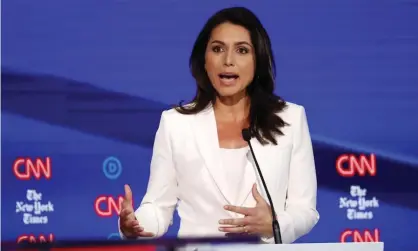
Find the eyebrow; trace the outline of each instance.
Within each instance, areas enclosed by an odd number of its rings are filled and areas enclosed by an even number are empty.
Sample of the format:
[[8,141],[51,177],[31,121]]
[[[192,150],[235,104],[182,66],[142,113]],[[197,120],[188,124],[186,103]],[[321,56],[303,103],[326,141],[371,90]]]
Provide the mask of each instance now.
[[[247,45],[251,47],[253,47],[251,44],[245,41],[238,41],[240,42],[236,42],[235,45]],[[225,43],[219,40],[215,40],[211,42],[211,44],[215,43],[219,43],[220,44],[225,45]]]

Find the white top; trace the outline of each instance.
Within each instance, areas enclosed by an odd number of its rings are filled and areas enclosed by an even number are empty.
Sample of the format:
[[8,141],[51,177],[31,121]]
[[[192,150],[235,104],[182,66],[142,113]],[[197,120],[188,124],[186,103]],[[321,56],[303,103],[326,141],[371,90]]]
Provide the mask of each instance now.
[[221,160],[223,168],[225,172],[226,179],[229,183],[229,188],[231,189],[234,196],[233,200],[234,204],[238,204],[238,195],[240,194],[240,190],[242,190],[244,175],[248,160],[247,155],[249,152],[249,147],[244,147],[236,149],[238,148],[233,149],[221,148]]
[[[254,207],[256,202],[250,191],[255,181],[262,197],[268,201],[253,164],[251,152],[248,156],[247,168],[242,167],[243,155],[235,154],[242,157],[231,163],[231,168],[244,169],[242,184],[238,196],[232,187],[238,187],[225,178],[224,163],[228,163],[221,156],[222,151],[226,157],[228,150],[220,151],[215,116],[213,106],[208,108],[192,116],[180,114],[173,109],[163,112],[155,138],[150,168],[150,175],[146,192],[134,214],[145,231],[154,233],[156,239],[165,234],[172,222],[176,208],[180,219],[178,238],[226,236],[224,232],[219,231],[219,220],[235,216],[223,207],[239,196],[239,206]],[[251,142],[274,204],[281,230],[283,243],[291,243],[300,237],[310,232],[320,218],[316,208],[316,198],[317,188],[314,156],[304,107],[288,102],[288,107],[277,114],[290,125],[282,129],[283,135],[274,135],[279,144],[262,145],[254,137]],[[133,178],[142,184],[144,180],[138,176],[145,175],[138,168],[138,174]],[[265,238],[263,242],[274,243],[274,238]],[[142,196],[137,190],[133,196]],[[235,183],[241,179],[235,178]]]

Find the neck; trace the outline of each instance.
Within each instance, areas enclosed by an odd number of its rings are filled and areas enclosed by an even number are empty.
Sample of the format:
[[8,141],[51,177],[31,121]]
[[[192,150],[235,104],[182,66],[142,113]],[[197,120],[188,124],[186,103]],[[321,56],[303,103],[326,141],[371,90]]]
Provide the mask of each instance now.
[[237,122],[247,120],[249,115],[250,101],[249,97],[245,95],[240,96],[222,97],[217,97],[215,102],[214,107],[215,112],[221,120],[228,121],[233,121]]

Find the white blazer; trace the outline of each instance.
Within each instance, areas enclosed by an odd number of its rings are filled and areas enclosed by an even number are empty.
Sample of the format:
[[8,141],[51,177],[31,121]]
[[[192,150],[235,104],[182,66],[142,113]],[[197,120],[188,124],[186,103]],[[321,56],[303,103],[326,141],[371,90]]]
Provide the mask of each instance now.
[[[183,115],[172,109],[162,113],[154,144],[150,170],[150,177],[146,193],[139,207],[135,212],[136,217],[145,230],[154,233],[156,238],[165,234],[172,222],[173,213],[176,208],[181,219],[178,237],[218,237],[226,235],[218,230],[220,219],[240,217],[234,213],[224,210],[223,206],[230,203],[231,199],[236,197],[231,192],[223,171],[226,167],[222,166],[215,118],[213,109],[211,105],[207,109],[195,115]],[[308,233],[320,219],[316,208],[317,184],[314,159],[311,140],[304,108],[296,104],[288,103],[288,107],[279,114],[290,126],[283,128],[284,136],[277,136],[278,145],[261,145],[254,137],[251,141],[256,157],[272,198],[280,226],[283,243],[292,243],[298,238]],[[267,198],[249,151],[242,190],[239,196],[239,206],[254,207],[255,201],[251,192],[252,185],[256,182],[258,190],[268,203]],[[274,238],[262,240],[267,243],[274,243]]]

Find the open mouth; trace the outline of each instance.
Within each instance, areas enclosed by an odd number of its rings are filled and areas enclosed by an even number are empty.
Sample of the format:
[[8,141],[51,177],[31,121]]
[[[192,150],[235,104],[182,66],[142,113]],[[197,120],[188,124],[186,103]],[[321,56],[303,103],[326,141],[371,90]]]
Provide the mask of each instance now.
[[222,73],[218,75],[220,76],[219,77],[223,80],[233,80],[238,78],[239,76],[238,74],[230,73]]

